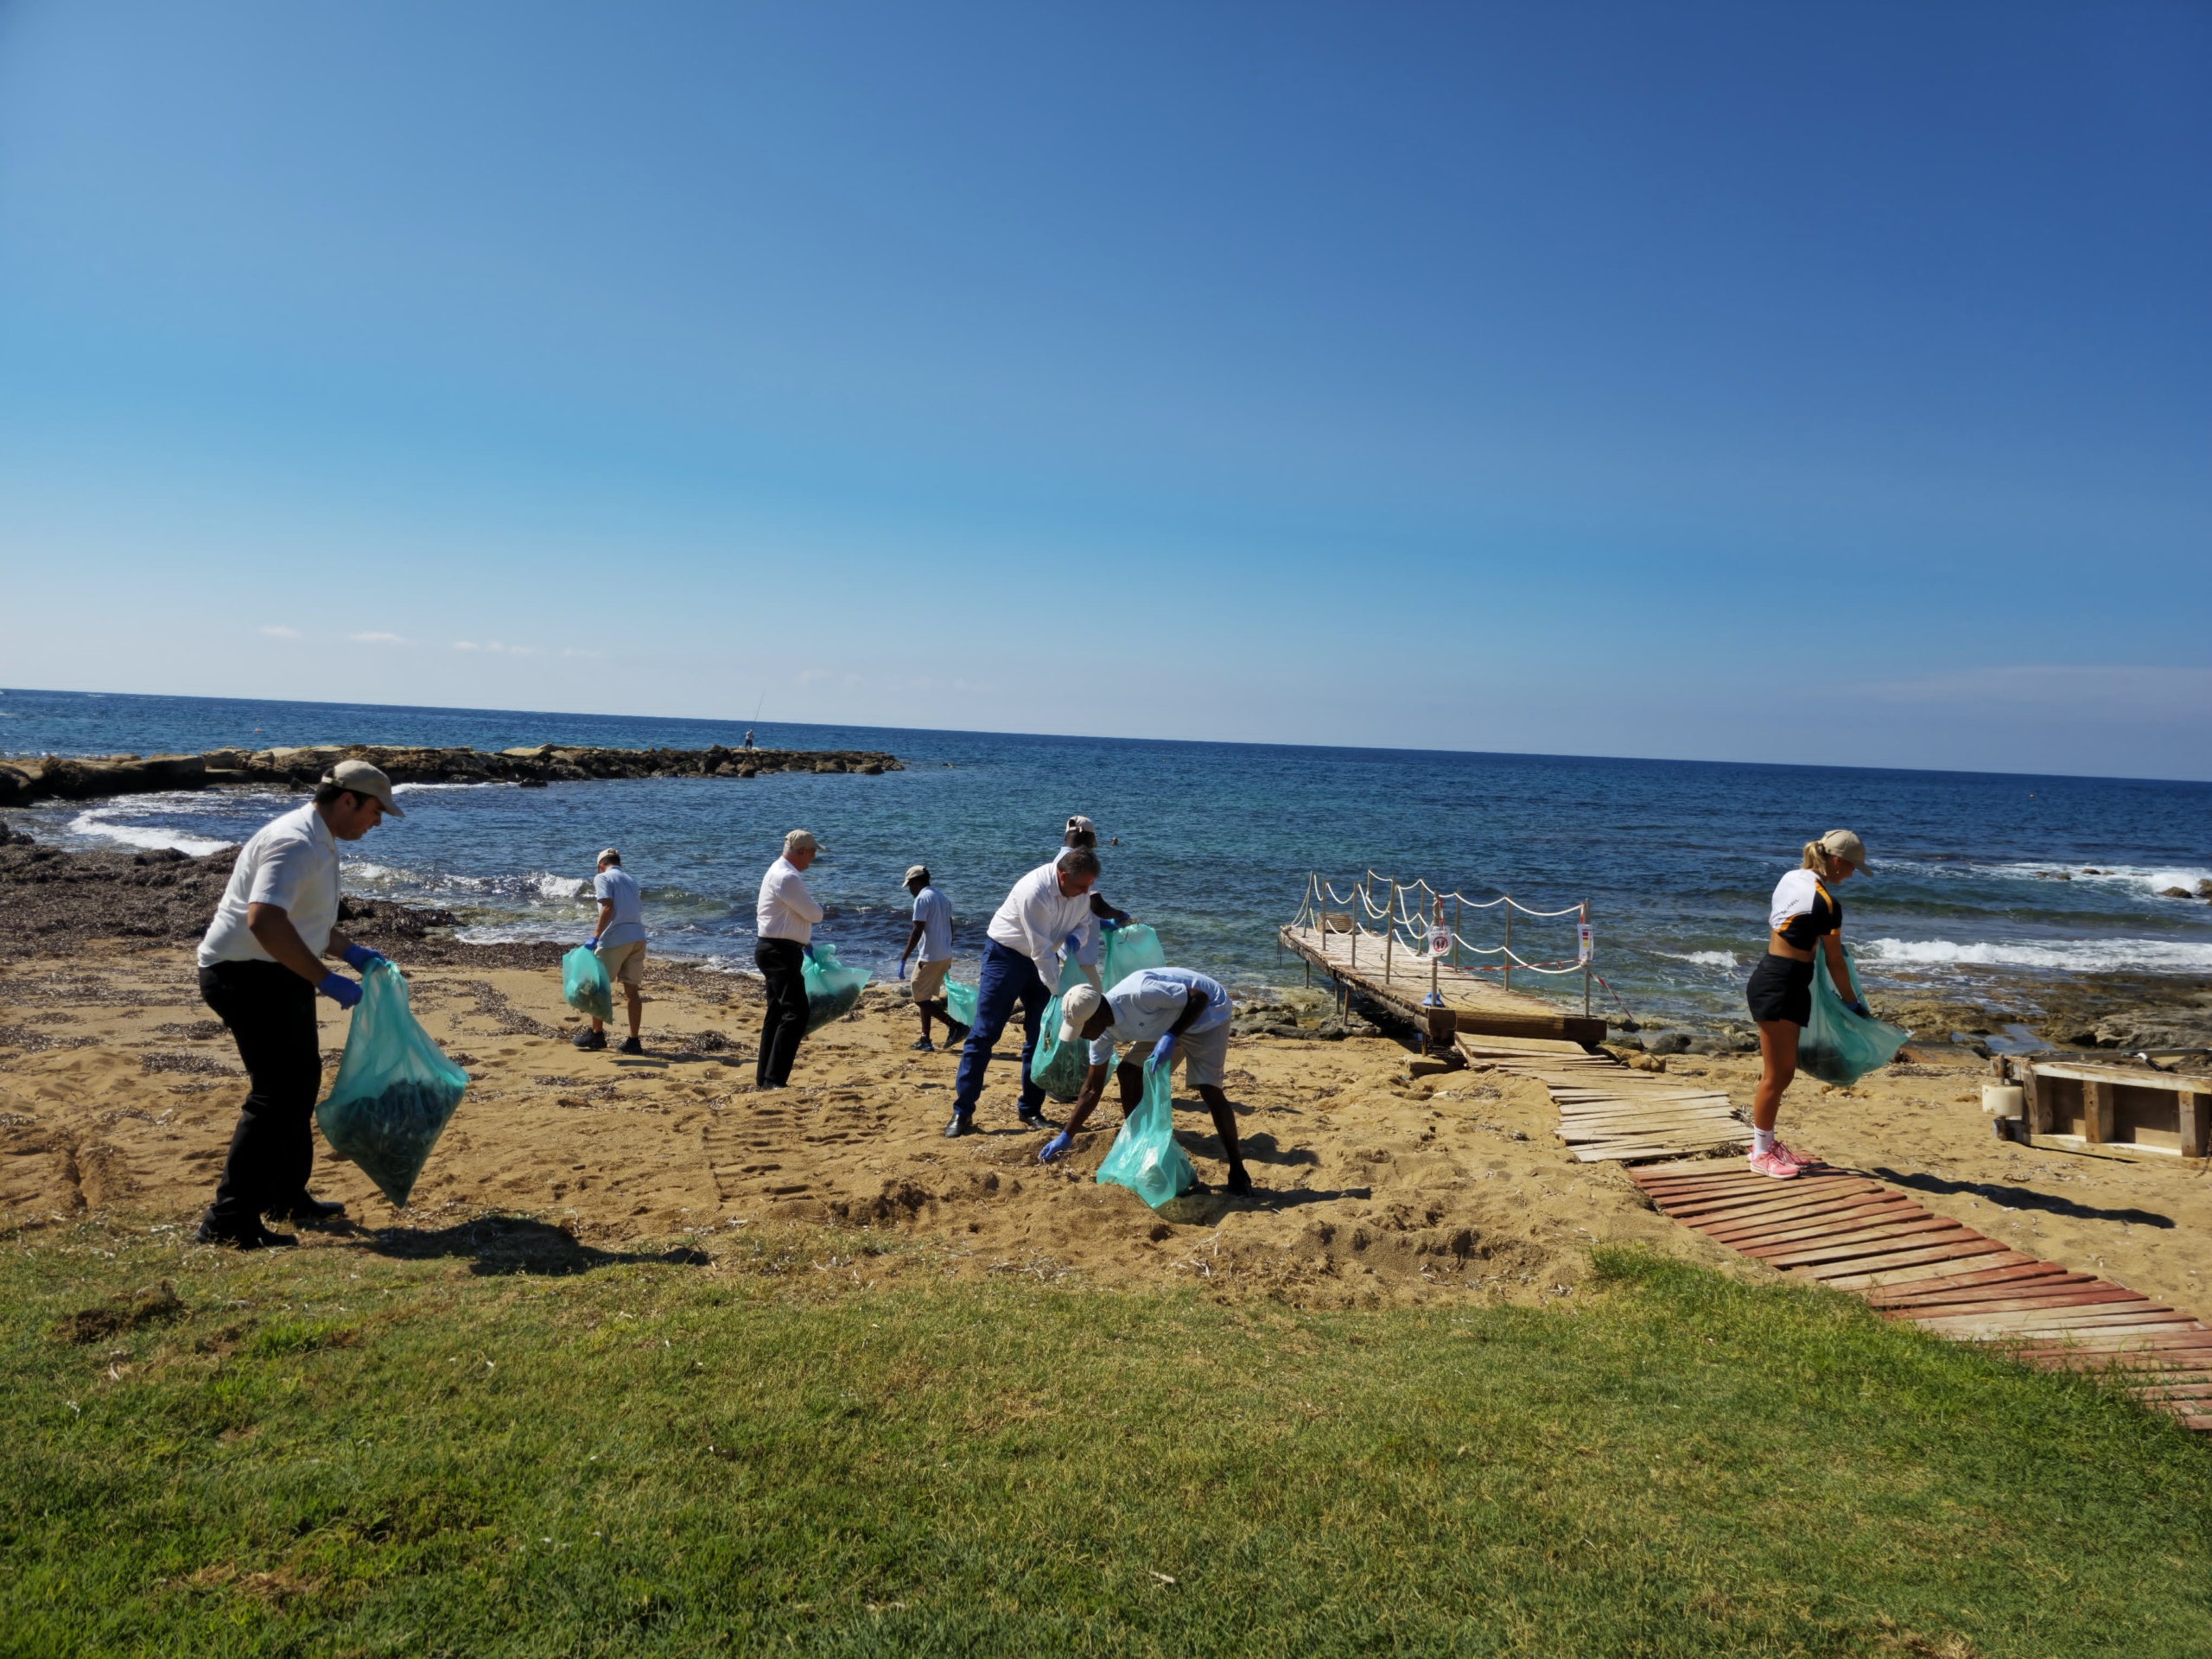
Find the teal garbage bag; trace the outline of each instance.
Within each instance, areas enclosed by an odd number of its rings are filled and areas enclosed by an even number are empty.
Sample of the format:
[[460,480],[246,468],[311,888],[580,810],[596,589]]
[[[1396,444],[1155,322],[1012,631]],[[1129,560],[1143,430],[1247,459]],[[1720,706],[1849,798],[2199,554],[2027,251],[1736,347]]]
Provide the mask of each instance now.
[[1125,1121],[1096,1177],[1097,1183],[1123,1185],[1155,1210],[1197,1185],[1196,1171],[1174,1138],[1170,1066],[1147,1060],[1141,1102]]
[[1105,988],[1111,989],[1127,977],[1143,969],[1165,967],[1167,962],[1155,931],[1147,925],[1133,924],[1103,932],[1102,943],[1102,976]]
[[316,1119],[331,1148],[359,1166],[395,1206],[404,1208],[428,1156],[460,1103],[468,1081],[466,1072],[447,1057],[411,1014],[407,983],[390,962],[378,962],[363,972],[363,995],[355,1010],[332,1093],[316,1107]]
[[1824,949],[1816,948],[1811,1017],[1801,1037],[1798,1053],[1798,1070],[1824,1083],[1847,1086],[1890,1062],[1911,1036],[1910,1032],[1872,1017],[1860,1017],[1846,1005],[1849,1000],[1861,1000],[1856,983],[1855,958],[1848,944],[1843,947],[1847,975],[1853,982],[1848,1000],[1831,982]]
[[833,944],[816,944],[803,963],[803,977],[808,1001],[808,1034],[852,1010],[871,976],[867,969],[843,967]]
[[562,960],[563,997],[568,1005],[583,1015],[604,1021],[613,1019],[611,981],[595,951],[587,946],[580,946],[567,953]]
[[1058,1041],[1063,997],[1069,989],[1088,982],[1071,952],[1065,961],[1057,993],[1045,1007],[1038,1045],[1032,1057],[1029,1077],[1051,1096],[1060,1101],[1073,1101],[1080,1092],[1089,1067],[1087,1046],[1079,1039],[1064,1046]]
[[947,977],[943,988],[943,998],[952,1018],[962,1026],[972,1027],[976,1020],[978,987]]

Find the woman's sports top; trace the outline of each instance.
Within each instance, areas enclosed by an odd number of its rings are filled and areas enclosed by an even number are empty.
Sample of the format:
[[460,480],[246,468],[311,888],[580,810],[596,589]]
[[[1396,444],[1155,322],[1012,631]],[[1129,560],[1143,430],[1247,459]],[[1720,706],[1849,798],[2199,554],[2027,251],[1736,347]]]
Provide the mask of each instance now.
[[1810,950],[1817,938],[1840,929],[1842,909],[1813,871],[1802,868],[1787,873],[1777,886],[1770,906],[1769,927],[1796,950]]

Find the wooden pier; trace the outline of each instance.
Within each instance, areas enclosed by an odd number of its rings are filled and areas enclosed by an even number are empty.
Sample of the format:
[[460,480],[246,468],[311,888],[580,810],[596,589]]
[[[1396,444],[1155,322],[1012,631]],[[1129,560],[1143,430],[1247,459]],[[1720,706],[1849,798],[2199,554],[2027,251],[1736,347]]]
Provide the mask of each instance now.
[[[1346,916],[1331,914],[1325,933],[1310,925],[1286,925],[1278,931],[1281,946],[1351,991],[1356,992],[1420,1029],[1434,1044],[1449,1047],[1458,1034],[1553,1039],[1593,1046],[1603,1039],[1606,1024],[1602,1017],[1569,1013],[1542,999],[1504,988],[1491,980],[1414,951],[1379,932],[1354,928]],[[1440,1005],[1427,1004],[1432,988],[1441,999]]]

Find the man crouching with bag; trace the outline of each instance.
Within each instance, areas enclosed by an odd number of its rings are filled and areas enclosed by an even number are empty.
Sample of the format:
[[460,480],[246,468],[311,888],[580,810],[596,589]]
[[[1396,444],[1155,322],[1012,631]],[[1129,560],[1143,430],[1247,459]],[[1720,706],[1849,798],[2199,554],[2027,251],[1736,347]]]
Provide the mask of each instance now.
[[388,816],[400,817],[386,774],[366,762],[346,760],[320,782],[311,802],[265,824],[243,848],[197,955],[202,997],[232,1034],[251,1083],[214,1198],[198,1230],[198,1240],[251,1249],[295,1243],[295,1238],[264,1229],[263,1216],[296,1220],[327,1218],[342,1212],[342,1205],[319,1203],[306,1190],[313,1160],[311,1117],[321,1085],[321,1065],[315,998],[318,992],[350,1010],[362,997],[360,982],[326,969],[321,958],[335,954],[359,971],[383,957],[338,932],[340,841],[357,841]]

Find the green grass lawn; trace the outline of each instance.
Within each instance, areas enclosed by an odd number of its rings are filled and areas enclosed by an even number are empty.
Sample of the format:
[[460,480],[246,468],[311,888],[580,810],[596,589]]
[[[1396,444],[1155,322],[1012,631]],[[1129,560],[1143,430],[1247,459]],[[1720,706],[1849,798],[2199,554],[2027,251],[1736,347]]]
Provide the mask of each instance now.
[[1610,1256],[1579,1308],[1335,1313],[944,1279],[921,1267],[878,1285],[852,1233],[737,1243],[717,1262],[577,1258],[564,1276],[518,1272],[498,1223],[407,1256],[333,1248],[243,1258],[96,1228],[12,1240],[0,1256],[6,1437],[0,1443],[0,1646],[7,1653],[615,1654],[800,1652],[2156,1655],[2212,1654],[2212,1448],[2082,1381],[2035,1376],[1878,1320],[1852,1302],[1636,1256]]

